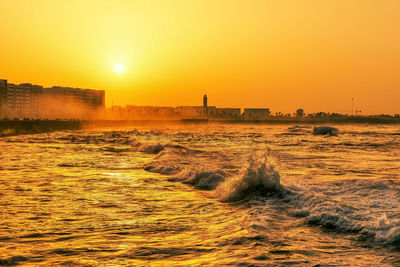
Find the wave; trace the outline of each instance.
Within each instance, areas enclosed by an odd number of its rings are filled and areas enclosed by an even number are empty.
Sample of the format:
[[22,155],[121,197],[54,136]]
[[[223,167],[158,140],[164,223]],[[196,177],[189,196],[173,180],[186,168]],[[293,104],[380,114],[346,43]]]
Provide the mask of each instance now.
[[319,225],[325,228],[337,230],[341,232],[357,232],[361,231],[363,227],[348,216],[352,215],[356,211],[352,206],[344,204],[339,201],[330,198],[323,193],[313,192],[307,192],[294,195],[291,201],[292,203],[301,208],[295,209],[290,213],[296,217],[306,217],[305,222],[311,225]]
[[284,192],[284,188],[280,182],[280,174],[276,167],[276,166],[272,159],[266,154],[250,157],[250,158],[246,165],[238,175],[231,177],[219,186],[216,193],[219,198],[225,201],[237,201],[247,197],[255,193],[259,193],[263,195],[267,195]]
[[[198,189],[212,191],[211,196],[225,202],[232,202],[247,201],[253,199],[252,197],[275,198],[282,205],[289,205],[294,208],[288,212],[290,216],[303,219],[304,224],[311,226],[318,226],[338,232],[359,234],[369,240],[378,244],[389,244],[398,246],[400,242],[400,221],[394,218],[388,219],[385,215],[378,219],[372,211],[378,208],[365,209],[370,201],[378,201],[383,205],[382,199],[387,198],[389,193],[395,197],[397,191],[386,183],[375,181],[353,180],[340,181],[324,185],[323,187],[312,187],[294,188],[281,185],[281,175],[271,153],[263,151],[238,154],[227,151],[220,152],[216,151],[198,151],[177,145],[156,143],[143,146],[142,150],[151,153],[157,152],[152,161],[144,169],[148,171],[169,175],[168,180],[188,184]],[[353,199],[365,199],[366,205],[354,205]],[[374,195],[371,199],[366,198],[366,194]],[[346,201],[342,200],[342,197],[351,199]],[[261,201],[259,205],[265,205]]]
[[18,265],[23,263],[21,262],[25,262],[29,260],[30,259],[23,256],[19,256],[19,255],[17,256],[13,256],[5,259],[1,259],[0,257],[0,266],[13,266]]
[[[151,162],[145,166],[145,170],[168,175],[174,175],[168,180],[188,184],[202,190],[215,190],[215,195],[220,199],[224,201],[235,201],[240,200],[252,194],[259,193],[266,195],[273,193],[281,192],[284,188],[280,183],[280,175],[269,153],[259,152],[249,156],[243,156],[238,158],[233,155],[228,156],[214,151],[203,151],[190,149],[177,145],[165,144],[167,145],[153,144],[149,144],[142,147],[141,151],[148,153],[158,153]],[[243,162],[242,157],[248,157],[247,161]]]
[[[191,149],[187,149],[186,147],[176,144],[172,144],[168,143],[167,144],[155,143],[148,143],[146,144],[140,144],[139,149],[140,152],[143,152],[149,154],[157,154],[164,150],[164,149],[169,148],[171,149],[188,151]],[[194,150],[190,150],[193,152],[197,152]]]
[[386,244],[390,244],[400,246],[400,220],[395,220],[389,221],[385,213],[382,216],[377,222],[374,230],[376,231],[375,236],[376,241],[380,243]]
[[[289,195],[287,201],[296,207],[288,213],[293,217],[304,218],[305,223],[313,226],[317,226],[343,233],[353,233],[360,234],[365,239],[380,244],[400,246],[400,220],[395,218],[388,220],[386,213],[382,214],[378,219],[371,208],[370,210],[360,207],[351,205],[352,202],[347,202],[339,200],[320,192],[310,191],[299,192]],[[389,194],[390,187],[382,182],[371,183],[363,181],[353,180],[340,185],[342,189],[337,189],[337,194],[341,195],[352,194],[356,194],[356,191],[363,191],[358,193],[368,192],[376,197],[380,197],[376,191],[384,191],[383,194]],[[356,188],[349,186],[349,182],[357,186]]]
[[157,154],[165,148],[165,145],[163,145],[159,143],[155,144],[144,144],[140,146],[139,150],[142,152],[150,154]]
[[198,189],[209,190],[215,189],[218,185],[226,179],[226,173],[222,170],[218,169],[214,170],[201,170],[185,169],[180,172],[177,176],[168,180],[173,181],[179,181],[188,184],[192,185]]

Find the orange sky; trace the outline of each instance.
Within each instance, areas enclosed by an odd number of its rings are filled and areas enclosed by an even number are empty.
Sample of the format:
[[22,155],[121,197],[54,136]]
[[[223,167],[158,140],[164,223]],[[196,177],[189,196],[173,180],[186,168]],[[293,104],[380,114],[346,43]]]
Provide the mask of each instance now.
[[[81,87],[106,90],[107,105],[123,105],[127,104],[172,106],[181,105],[200,105],[205,92],[209,97],[209,104],[221,107],[268,107],[273,111],[292,112],[301,106],[307,113],[321,111],[350,113],[352,96],[356,106],[365,114],[388,113],[400,113],[400,1],[396,0],[300,0],[250,1],[218,0],[202,1],[170,0],[166,1],[52,0],[0,0],[0,77],[15,83],[30,82],[47,86],[54,85]],[[117,74],[112,70],[115,63],[123,63],[126,68],[124,74]]]

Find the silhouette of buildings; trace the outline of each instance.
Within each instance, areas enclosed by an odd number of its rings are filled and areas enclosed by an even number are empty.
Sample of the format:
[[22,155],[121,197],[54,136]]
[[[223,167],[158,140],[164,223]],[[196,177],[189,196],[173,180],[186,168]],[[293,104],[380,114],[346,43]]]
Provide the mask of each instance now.
[[209,106],[208,103],[207,95],[203,95],[203,106],[180,106],[174,107],[139,106],[127,105],[126,107],[114,106],[106,109],[103,118],[113,120],[164,120],[162,119],[171,120],[177,120],[181,119],[186,120],[203,120],[207,119],[216,121],[221,120],[245,120],[260,121],[268,119],[270,115],[270,110],[267,108],[260,108],[244,109],[243,115],[240,108],[218,108],[215,106]]
[[110,108],[106,108],[104,113],[102,115],[102,119],[113,120],[141,120],[164,119],[177,119],[176,113],[174,108],[170,107],[148,106],[142,106],[128,105],[125,107],[117,106],[113,106]]
[[216,107],[212,107],[206,106],[208,107],[200,106],[177,106],[175,109],[175,111],[178,117],[180,117],[182,119],[207,119],[208,112],[207,112],[210,108],[214,108]]
[[[38,85],[34,85],[27,83],[16,85],[0,79],[0,119],[94,119],[117,120],[178,120],[182,119],[209,120],[240,120],[259,121],[268,120],[271,111],[267,108],[245,108],[242,114],[240,108],[218,108],[215,106],[209,106],[207,95],[203,95],[203,101],[202,106],[179,106],[175,107],[142,106],[128,105],[124,107],[118,106],[113,106],[110,108],[105,108],[105,92],[102,90],[95,90],[78,88],[54,86],[49,88]],[[297,114],[304,114],[297,110]]]
[[254,120],[258,121],[265,120],[270,116],[270,112],[269,108],[245,108],[243,114],[243,119],[248,120]]
[[209,117],[213,119],[240,119],[241,117],[241,109],[239,108],[213,108],[209,109]]
[[105,92],[102,90],[97,90],[77,88],[55,86],[48,88],[38,85],[33,85],[29,83],[24,83],[18,85],[6,82],[8,80],[0,80],[0,118],[17,119],[87,119],[92,118],[94,114],[105,107]]

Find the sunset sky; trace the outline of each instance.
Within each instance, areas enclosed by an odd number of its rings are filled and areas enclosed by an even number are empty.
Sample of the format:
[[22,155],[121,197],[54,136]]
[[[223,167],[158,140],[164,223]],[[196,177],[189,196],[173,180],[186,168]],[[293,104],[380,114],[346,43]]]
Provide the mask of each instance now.
[[[157,1],[61,0],[0,0],[0,77],[14,83],[30,82],[47,86],[58,85],[106,90],[106,105],[124,105],[128,104],[172,106],[183,105],[200,105],[205,92],[209,98],[209,104],[221,107],[269,107],[273,113],[277,111],[293,113],[297,108],[304,108],[306,113],[320,111],[350,113],[352,96],[357,109],[361,109],[363,114],[400,113],[400,0],[294,0],[256,1],[212,0],[208,1],[164,0]],[[121,64],[124,68],[120,74],[114,70],[115,64]]]

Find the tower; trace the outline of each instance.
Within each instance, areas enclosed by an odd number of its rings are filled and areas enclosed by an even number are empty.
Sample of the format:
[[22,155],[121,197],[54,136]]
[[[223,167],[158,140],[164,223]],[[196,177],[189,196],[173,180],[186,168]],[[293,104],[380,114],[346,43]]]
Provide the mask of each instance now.
[[204,95],[203,100],[203,107],[206,108],[207,108],[207,95]]

